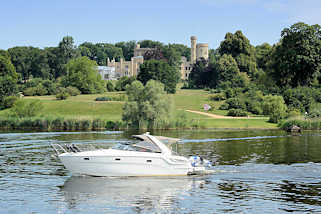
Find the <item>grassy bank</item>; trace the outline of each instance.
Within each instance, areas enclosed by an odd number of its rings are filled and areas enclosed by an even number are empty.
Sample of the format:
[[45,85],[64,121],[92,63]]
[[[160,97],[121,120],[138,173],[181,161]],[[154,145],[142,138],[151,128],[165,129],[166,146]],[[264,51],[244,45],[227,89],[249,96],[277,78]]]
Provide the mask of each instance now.
[[[55,96],[37,96],[25,97],[22,99],[27,99],[40,100],[43,105],[43,109],[39,112],[37,117],[33,118],[26,118],[18,120],[7,117],[9,110],[0,111],[0,129],[26,129],[30,128],[44,130],[89,130],[119,128],[125,128],[121,122],[122,108],[125,102],[119,101],[94,101],[98,97],[106,96],[109,97],[122,95],[124,92],[107,92],[109,93],[90,95],[80,95],[63,100],[56,100]],[[213,118],[203,115],[187,112],[184,110],[192,110],[204,112],[203,107],[204,104],[209,104],[213,107],[211,113],[219,115],[224,115],[228,112],[218,109],[222,102],[214,102],[209,100],[210,95],[207,91],[201,90],[178,90],[176,94],[172,95],[175,105],[175,115],[171,123],[165,128],[224,128],[247,129],[272,129],[277,128],[276,124],[268,123],[266,117],[259,117],[255,119],[242,118],[240,119],[219,119]],[[96,120],[100,120],[99,126],[95,125]]]
[[298,117],[294,118],[291,118],[287,120],[286,120],[279,124],[280,128],[284,130],[288,130],[291,129],[292,126],[297,126],[305,130],[321,130],[321,120],[320,118],[316,119],[307,119],[303,117]]

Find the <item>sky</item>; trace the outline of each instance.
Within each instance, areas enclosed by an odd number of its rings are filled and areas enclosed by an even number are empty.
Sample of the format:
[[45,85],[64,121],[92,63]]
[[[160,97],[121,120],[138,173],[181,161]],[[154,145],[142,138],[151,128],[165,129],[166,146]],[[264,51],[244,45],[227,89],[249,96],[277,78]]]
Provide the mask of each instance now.
[[226,33],[241,30],[250,41],[252,45],[259,45],[265,42],[272,44],[278,42],[282,29],[289,27],[296,22],[304,22],[310,25],[315,24],[321,25],[321,0],[185,0],[74,0],[11,0],[1,2],[0,11],[0,49],[6,49],[17,46],[32,46],[41,48],[57,46],[64,36],[73,36],[76,45],[86,42],[97,43],[101,42],[112,43],[123,41],[151,39],[165,43],[178,43],[190,46],[190,36],[195,35],[200,43],[209,43],[210,48],[214,49],[218,48]]

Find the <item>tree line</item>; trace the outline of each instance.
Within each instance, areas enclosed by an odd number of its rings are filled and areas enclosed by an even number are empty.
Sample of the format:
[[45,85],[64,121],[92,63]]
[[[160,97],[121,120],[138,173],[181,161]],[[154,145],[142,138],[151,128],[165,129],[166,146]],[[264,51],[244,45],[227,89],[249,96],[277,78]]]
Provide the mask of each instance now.
[[[195,63],[184,87],[207,89],[213,93],[212,100],[226,100],[219,109],[228,110],[230,114],[235,116],[247,114],[245,113],[276,115],[271,121],[277,122],[286,115],[307,112],[311,115],[320,116],[321,93],[320,89],[321,77],[321,33],[319,25],[308,25],[304,23],[297,23],[282,30],[280,41],[272,45],[265,43],[254,47],[242,32],[227,33],[217,49],[209,50],[209,60],[201,59]],[[76,47],[72,37],[66,36],[59,43],[57,47],[49,47],[42,49],[30,46],[14,47],[7,50],[0,50],[0,98],[1,108],[9,106],[12,101],[10,97],[16,95],[18,91],[23,91],[27,95],[40,95],[55,94],[61,98],[70,95],[98,93],[108,90],[125,90],[126,86],[137,79],[145,85],[151,79],[156,80],[164,84],[164,90],[168,93],[175,93],[180,77],[179,66],[181,62],[181,55],[190,58],[190,48],[181,44],[164,44],[158,41],[146,40],[139,41],[140,47],[154,48],[144,54],[144,62],[140,67],[140,72],[136,78],[121,77],[117,82],[109,81],[103,82],[94,67],[98,65],[106,65],[107,58],[119,60],[123,58],[129,61],[133,55],[137,41],[119,42],[114,44],[85,42]]]
[[214,93],[212,100],[225,100],[220,109],[225,110],[229,110],[228,114],[235,116],[243,116],[250,112],[254,114],[259,114],[270,115],[270,122],[277,122],[289,115],[298,115],[305,113],[312,117],[321,117],[321,29],[319,25],[310,25],[300,22],[282,30],[280,41],[273,45],[266,43],[254,47],[241,31],[226,34],[225,38],[220,44],[219,48],[212,51],[208,61],[202,59],[196,62],[189,76],[188,82],[184,87],[191,88],[205,88],[210,89]]

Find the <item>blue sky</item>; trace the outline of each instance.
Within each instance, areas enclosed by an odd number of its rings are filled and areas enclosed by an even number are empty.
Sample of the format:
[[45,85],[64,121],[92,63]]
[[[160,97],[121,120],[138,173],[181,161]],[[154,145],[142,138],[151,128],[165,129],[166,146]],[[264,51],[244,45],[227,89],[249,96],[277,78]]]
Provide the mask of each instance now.
[[321,24],[321,0],[186,0],[101,0],[11,0],[1,2],[0,13],[0,49],[6,49],[16,46],[29,46],[40,47],[57,46],[63,36],[68,35],[73,37],[77,45],[86,41],[95,43],[100,42],[114,43],[122,41],[150,39],[168,43],[178,43],[189,45],[189,39],[191,35],[197,36],[199,42],[208,42],[211,48],[217,48],[227,32],[234,32],[240,29],[254,46],[266,42],[273,44],[279,40],[281,30],[299,21],[309,24]]

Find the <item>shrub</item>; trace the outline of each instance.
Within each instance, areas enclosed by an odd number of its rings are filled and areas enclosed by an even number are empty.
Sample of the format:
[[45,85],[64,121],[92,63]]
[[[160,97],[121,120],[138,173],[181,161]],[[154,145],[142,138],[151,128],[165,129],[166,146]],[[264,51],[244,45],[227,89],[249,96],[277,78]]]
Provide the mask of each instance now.
[[246,101],[246,105],[247,111],[257,115],[259,115],[263,114],[263,111],[262,106],[260,102],[252,101],[248,101],[250,100]]
[[59,100],[65,100],[70,96],[68,92],[64,91],[62,92],[61,92],[56,95],[56,99]]
[[300,118],[297,118],[293,119],[289,119],[279,124],[279,127],[284,130],[286,130],[290,129],[293,125],[300,127],[301,129],[310,130],[320,130],[321,128],[321,119],[312,119],[314,120],[308,119]]
[[19,98],[15,96],[7,96],[9,97],[5,97],[3,101],[3,108],[9,108],[13,107],[14,104]]
[[246,110],[246,106],[244,100],[243,100],[239,98],[230,98],[226,100],[226,102],[229,106],[228,109],[239,109]]
[[227,115],[229,116],[238,117],[247,116],[247,112],[241,109],[231,109],[229,110]]
[[97,101],[127,101],[127,96],[124,94],[122,94],[118,96],[105,97],[107,96],[102,97],[98,97],[94,100]]
[[117,126],[115,122],[111,121],[107,121],[105,127],[107,129],[111,129],[112,130],[116,129]]
[[100,119],[94,119],[92,123],[92,129],[95,130],[100,130],[104,128],[104,121]]
[[106,87],[107,91],[111,92],[115,91],[115,87],[112,81],[107,81],[106,83]]
[[68,120],[64,120],[63,125],[63,129],[66,130],[70,130],[68,131],[75,130],[75,120],[73,119],[66,119]]
[[286,116],[287,107],[285,104],[282,96],[277,96],[269,95],[264,97],[263,106],[263,112],[264,114],[269,116],[270,117],[269,122],[276,123],[277,123],[283,118]]
[[311,104],[310,109],[310,110],[307,116],[310,118],[321,118],[321,103],[313,103],[315,104]]
[[66,91],[69,95],[74,96],[80,95],[81,93],[79,89],[75,87],[70,86],[66,88]]
[[29,87],[31,88],[26,88],[23,92],[24,95],[27,96],[35,96],[37,93],[37,88],[35,87]]
[[112,101],[112,98],[108,97],[98,97],[94,100],[97,101]]
[[183,128],[188,126],[189,121],[185,112],[179,112],[176,118],[175,119],[174,123],[174,127],[176,127],[179,128],[177,127]]
[[301,111],[300,110],[292,109],[288,112],[287,117],[288,118],[292,118],[301,116]]
[[44,80],[42,83],[42,84],[48,92],[46,93],[49,95],[53,95],[57,94],[58,87],[58,83],[56,83],[50,80]]
[[57,119],[53,120],[51,125],[52,129],[57,130],[63,130],[63,125],[64,119],[62,118],[55,118]]
[[41,83],[37,85],[36,90],[36,95],[41,96],[46,95],[48,92],[46,88],[41,84]]
[[219,110],[228,110],[229,108],[229,104],[225,102],[225,103],[222,104],[219,108]]
[[224,93],[219,93],[215,94],[211,96],[210,95],[210,100],[215,101],[227,100],[226,99],[226,97]]
[[87,130],[91,129],[91,121],[89,120],[84,120],[80,122],[80,126],[81,130]]
[[313,93],[313,89],[308,87],[297,87],[299,88],[288,89],[283,93],[283,97],[285,102],[288,106],[289,108],[300,109],[301,109],[302,112],[307,111],[309,110],[309,106],[314,100]]
[[13,106],[10,110],[11,114],[11,116],[20,118],[27,117],[31,117],[35,116],[41,111],[43,107],[42,103],[38,100],[31,101],[19,100],[15,102]]

